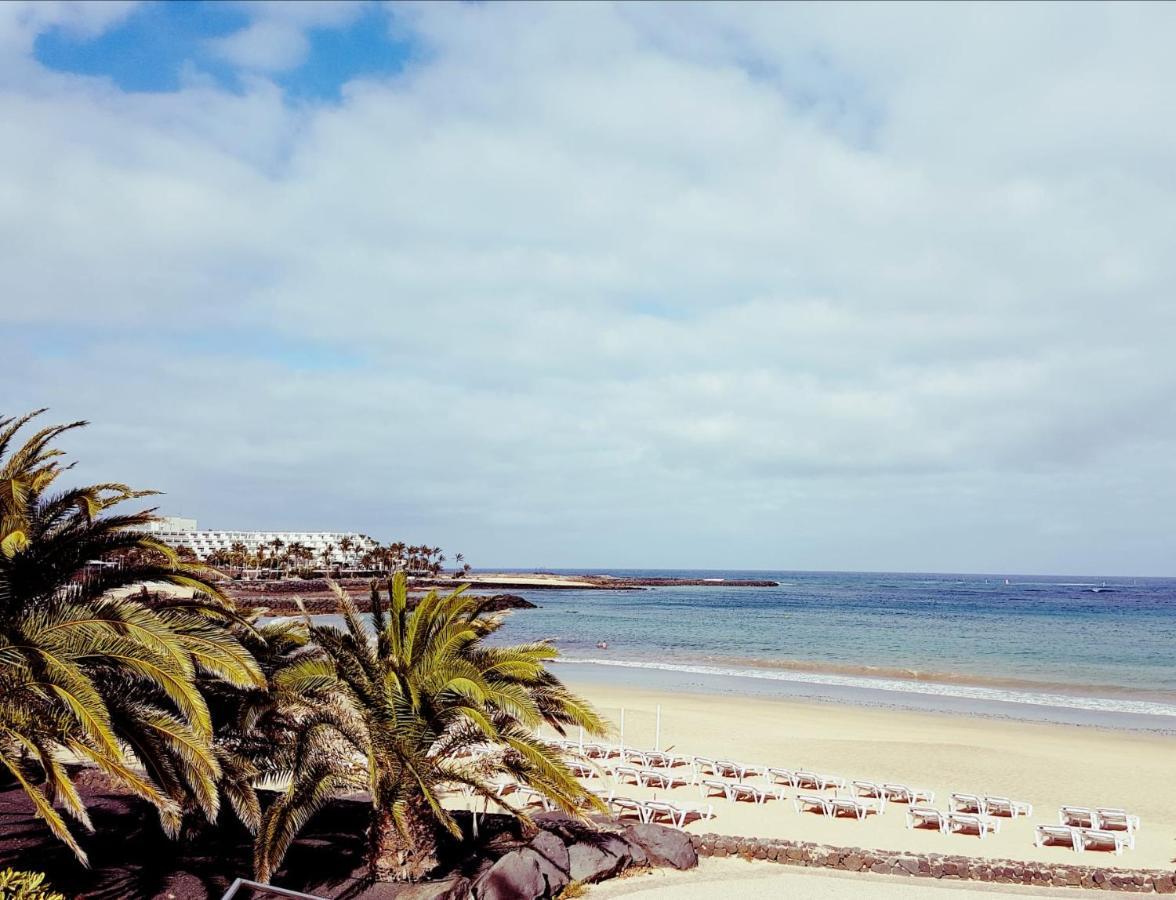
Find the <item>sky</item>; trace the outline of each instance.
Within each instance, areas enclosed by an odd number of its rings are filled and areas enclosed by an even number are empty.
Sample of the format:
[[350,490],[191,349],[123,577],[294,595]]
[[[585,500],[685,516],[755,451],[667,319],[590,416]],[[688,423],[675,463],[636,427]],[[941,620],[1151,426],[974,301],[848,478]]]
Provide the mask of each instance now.
[[50,407],[49,419],[93,423],[65,440],[80,480],[119,480],[164,491],[159,508],[215,528],[344,529],[460,551],[476,566],[743,568],[1176,575],[1176,133],[1176,6],[1155,4],[688,4],[69,3],[0,3],[0,333],[8,374],[0,383],[0,412]]

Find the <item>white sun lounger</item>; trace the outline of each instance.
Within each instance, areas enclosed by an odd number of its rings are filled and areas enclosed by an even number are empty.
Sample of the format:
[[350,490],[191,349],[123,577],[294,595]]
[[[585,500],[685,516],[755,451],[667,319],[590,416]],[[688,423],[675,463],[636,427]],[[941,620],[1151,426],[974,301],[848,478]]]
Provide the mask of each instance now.
[[677,827],[682,827],[685,823],[686,812],[674,804],[663,801],[644,801],[643,805],[648,814],[647,821],[651,822],[658,818],[668,818],[671,823]]
[[631,798],[623,797],[613,797],[607,801],[610,808],[616,810],[618,817],[626,812],[634,813],[641,822],[646,823],[649,821],[649,813],[643,802]]
[[626,763],[633,763],[643,768],[648,767],[648,762],[646,754],[642,751],[630,748],[626,748],[621,755]]
[[641,785],[641,777],[640,770],[635,767],[626,765],[617,765],[612,767],[611,773],[615,779],[624,783],[629,783],[635,785]]
[[795,786],[799,788],[809,788],[819,790],[824,790],[834,787],[844,789],[847,783],[845,779],[839,776],[821,774],[813,772],[799,770],[794,772],[794,778]]
[[969,831],[974,830],[982,840],[990,833],[1000,832],[1000,822],[996,819],[991,819],[984,815],[968,813],[953,812],[948,814],[947,821],[947,829],[949,833],[959,831]]
[[715,775],[718,774],[715,768],[715,759],[702,756],[692,756],[691,763],[696,777],[705,774]]
[[1123,808],[1095,808],[1094,812],[1097,817],[1097,827],[1102,830],[1125,831],[1132,835],[1140,829],[1140,816],[1128,814]]
[[568,769],[577,777],[590,779],[601,777],[600,769],[596,766],[586,761],[572,761],[567,764]]
[[775,790],[765,787],[755,785],[744,782],[727,783],[727,799],[735,801],[745,797],[751,799],[754,803],[762,805],[768,798],[782,799],[781,794]]
[[949,805],[949,812],[970,813],[981,815],[985,814],[986,808],[983,797],[977,794],[953,793],[950,798]]
[[1022,801],[1016,801],[1007,797],[985,796],[984,801],[987,815],[1014,818],[1019,816],[1026,817],[1032,814],[1033,808],[1032,804]]
[[929,807],[909,806],[906,811],[906,828],[911,829],[919,827],[933,826],[942,833],[947,833],[947,816],[939,810]]
[[1077,833],[1078,829],[1072,826],[1064,825],[1038,824],[1035,828],[1035,846],[1041,847],[1047,844],[1068,844],[1074,851],[1080,851],[1084,848],[1080,844]]
[[548,811],[555,809],[553,802],[547,796],[537,789],[523,785],[515,785],[514,793],[526,798],[526,805],[536,804],[541,806]]
[[794,771],[781,768],[770,767],[766,769],[766,777],[775,784],[782,784],[791,787],[795,787],[795,780]]
[[1117,855],[1121,855],[1125,847],[1134,848],[1134,838],[1132,834],[1124,831],[1112,831],[1103,829],[1085,828],[1079,828],[1075,830],[1079,843],[1079,849],[1083,850],[1093,847],[1108,847]]
[[657,770],[653,769],[642,769],[639,773],[640,782],[642,786],[658,786],[671,789],[675,787],[689,784],[688,779],[674,774],[668,769]]
[[868,798],[881,798],[885,797],[882,784],[870,781],[856,780],[851,783],[852,790],[856,796]]
[[647,761],[646,768],[671,768],[689,761],[680,756],[664,751],[643,751]]
[[794,796],[794,807],[798,813],[808,810],[817,811],[824,815],[829,815],[829,808],[827,802],[828,798],[812,794],[798,794]]
[[750,767],[728,760],[716,759],[714,762],[714,774],[724,777],[734,777],[742,780],[746,775]]
[[684,826],[688,817],[692,814],[696,814],[701,818],[709,819],[714,817],[713,805],[708,803],[703,804],[675,803],[653,800],[642,803],[647,813],[647,822],[651,822],[659,818],[668,818],[671,823],[680,828]]
[[911,804],[916,803],[933,803],[935,795],[933,791],[913,788],[907,785],[892,783],[883,783],[881,787],[887,799],[896,802]]
[[1081,827],[1095,827],[1097,823],[1095,811],[1091,808],[1075,806],[1062,806],[1059,810],[1059,824]]
[[864,820],[870,811],[878,811],[878,806],[871,802],[864,802],[858,799],[841,797],[826,798],[827,815],[834,818],[846,813],[860,820]]
[[700,789],[700,794],[704,799],[711,796],[714,796],[716,792],[720,794],[725,798],[728,798],[728,793],[729,783],[727,782],[715,779],[701,779],[697,782]]

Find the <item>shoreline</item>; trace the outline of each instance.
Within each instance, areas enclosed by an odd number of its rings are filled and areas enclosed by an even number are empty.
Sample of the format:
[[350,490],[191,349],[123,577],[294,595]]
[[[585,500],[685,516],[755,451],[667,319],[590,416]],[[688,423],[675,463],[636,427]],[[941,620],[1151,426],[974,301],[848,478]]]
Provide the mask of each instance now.
[[972,685],[962,681],[902,681],[884,678],[850,677],[791,668],[781,671],[734,671],[726,667],[619,659],[584,658],[561,656],[554,663],[563,679],[605,688],[633,683],[636,678],[660,691],[672,693],[776,699],[839,704],[865,708],[879,708],[1102,728],[1117,731],[1176,734],[1176,705],[1131,699],[1101,697],[1074,686],[1067,692],[1050,693],[997,689],[983,685]]
[[[804,841],[827,845],[1083,865],[1104,865],[1171,870],[1176,850],[1176,812],[1166,800],[1176,737],[1051,722],[1001,719],[771,697],[754,697],[658,689],[648,684],[606,685],[561,674],[562,679],[617,726],[624,709],[625,746],[670,748],[677,753],[821,772],[848,778],[901,783],[935,791],[934,807],[945,810],[952,791],[1007,796],[1034,804],[1032,816],[1005,821],[1002,830],[982,841],[975,836],[906,829],[904,804],[891,804],[885,813],[857,821],[796,813],[791,802],[794,789],[785,788],[787,799],[761,805],[714,799],[716,818],[688,823],[687,831]],[[1055,822],[1061,805],[1120,806],[1143,818],[1135,849],[1118,856],[1090,850],[1080,856],[1066,847],[1034,847],[1033,823]],[[617,789],[624,796],[698,802],[700,792],[692,786],[660,791],[626,785]]]

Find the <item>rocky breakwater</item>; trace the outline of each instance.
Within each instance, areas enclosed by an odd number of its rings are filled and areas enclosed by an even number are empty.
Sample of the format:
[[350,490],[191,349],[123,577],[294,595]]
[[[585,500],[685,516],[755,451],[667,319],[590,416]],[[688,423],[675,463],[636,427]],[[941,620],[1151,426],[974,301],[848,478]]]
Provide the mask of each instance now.
[[[228,594],[241,608],[264,608],[274,615],[300,615],[299,602],[310,614],[330,614],[338,612],[338,602],[326,579],[288,579],[256,582],[243,581],[231,582],[221,585]],[[484,612],[490,612],[534,608],[534,604],[522,597],[511,593],[472,593],[468,595],[482,602]],[[342,584],[353,599],[360,612],[371,612],[370,581],[355,582],[349,581]],[[409,589],[409,608],[414,607],[424,595],[424,589]]]
[[1176,894],[1176,873],[1164,870],[1144,870],[932,854],[922,854],[840,847],[775,839],[746,838],[708,833],[689,835],[692,844],[699,856],[720,857],[736,856],[750,860],[764,860],[781,864],[898,876],[1030,885],[1041,887],[1063,887],[1145,893]]

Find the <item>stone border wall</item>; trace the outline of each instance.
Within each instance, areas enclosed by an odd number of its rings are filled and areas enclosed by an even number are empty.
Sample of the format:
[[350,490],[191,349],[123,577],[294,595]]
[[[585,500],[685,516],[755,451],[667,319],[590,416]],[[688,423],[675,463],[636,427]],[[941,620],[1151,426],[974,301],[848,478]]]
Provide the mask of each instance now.
[[774,839],[747,838],[709,833],[691,835],[692,844],[700,856],[719,857],[735,856],[751,860],[765,860],[787,865],[834,869],[843,871],[1040,886],[1055,886],[1149,893],[1176,894],[1176,872],[1161,870],[1137,870],[934,854],[921,854],[839,847]]

